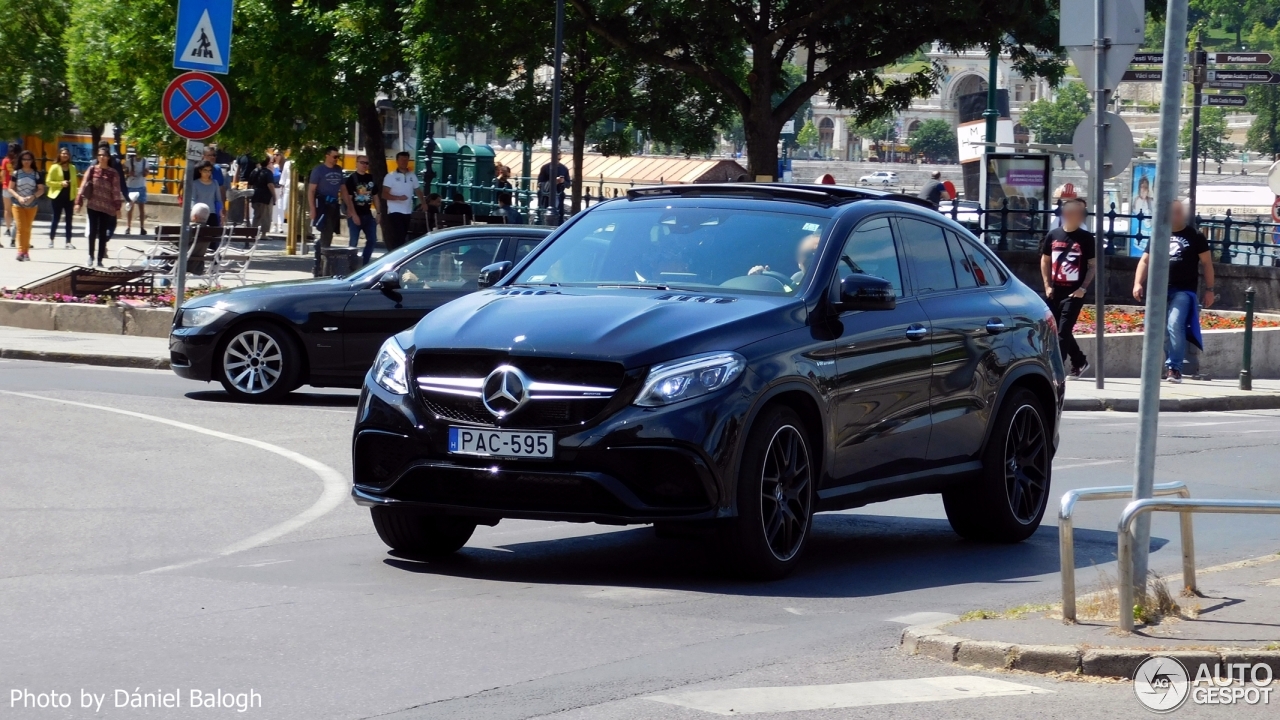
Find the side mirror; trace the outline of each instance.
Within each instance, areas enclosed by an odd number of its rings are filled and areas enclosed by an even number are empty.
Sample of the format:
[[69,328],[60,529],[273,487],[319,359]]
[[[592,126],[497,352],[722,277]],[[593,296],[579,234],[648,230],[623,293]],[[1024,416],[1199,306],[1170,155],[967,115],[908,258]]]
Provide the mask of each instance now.
[[401,288],[401,285],[399,273],[395,271],[387,271],[382,274],[379,279],[377,285],[381,290],[397,290]]
[[882,278],[864,274],[853,274],[841,280],[840,287],[840,299],[838,309],[842,311],[861,310],[869,311],[890,310],[896,308],[896,296],[891,282]]
[[510,261],[503,261],[483,267],[480,271],[478,278],[477,284],[480,289],[488,288],[494,285],[506,275],[511,269],[513,265]]

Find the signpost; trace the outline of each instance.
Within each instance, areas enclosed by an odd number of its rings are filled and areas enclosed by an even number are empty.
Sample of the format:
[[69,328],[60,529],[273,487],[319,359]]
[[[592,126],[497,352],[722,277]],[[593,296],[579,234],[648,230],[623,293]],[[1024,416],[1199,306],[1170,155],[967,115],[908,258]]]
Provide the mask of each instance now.
[[1209,56],[1209,62],[1217,64],[1270,64],[1274,58],[1270,53],[1256,52],[1243,52],[1241,53],[1214,53]]
[[1205,104],[1209,106],[1234,107],[1246,107],[1248,100],[1247,96],[1241,95],[1217,94],[1219,95],[1204,95]]
[[1208,82],[1235,82],[1257,84],[1280,84],[1280,73],[1264,70],[1208,70]]
[[203,157],[203,140],[213,136],[223,127],[229,117],[230,101],[224,86],[209,73],[224,74],[229,73],[234,0],[178,0],[173,61],[173,68],[195,71],[184,73],[171,81],[162,98],[162,111],[167,124],[178,135],[188,140],[183,203],[178,257],[174,271],[175,311],[180,309],[185,297],[185,273],[190,242],[192,166]]

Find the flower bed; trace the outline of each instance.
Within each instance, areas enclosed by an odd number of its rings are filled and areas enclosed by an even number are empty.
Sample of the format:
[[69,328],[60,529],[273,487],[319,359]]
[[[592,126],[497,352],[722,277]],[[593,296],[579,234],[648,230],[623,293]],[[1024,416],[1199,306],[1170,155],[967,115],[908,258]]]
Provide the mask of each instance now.
[[[1106,308],[1104,329],[1107,334],[1126,333],[1142,333],[1144,329],[1145,311],[1141,309]],[[1219,330],[1242,329],[1244,325],[1244,315],[1222,315],[1202,310],[1200,314],[1201,328],[1207,330]],[[1096,315],[1092,306],[1085,305],[1074,328],[1076,334],[1094,334],[1096,330]],[[1255,328],[1280,327],[1280,321],[1256,317],[1253,324]]]
[[[49,294],[38,294],[0,288],[0,299],[67,304],[107,305],[113,302],[134,307],[151,308],[172,308],[175,296],[170,292],[152,296],[124,295],[93,295],[77,296],[59,293]],[[212,292],[204,287],[188,290],[185,294],[186,300]]]

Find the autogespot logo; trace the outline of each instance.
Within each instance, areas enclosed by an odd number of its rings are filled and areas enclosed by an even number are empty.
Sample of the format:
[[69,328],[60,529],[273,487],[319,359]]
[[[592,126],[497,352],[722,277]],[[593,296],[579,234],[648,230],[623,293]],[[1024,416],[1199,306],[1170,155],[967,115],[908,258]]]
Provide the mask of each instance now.
[[1181,707],[1189,697],[1190,677],[1185,667],[1178,659],[1162,656],[1153,656],[1143,661],[1134,673],[1134,690],[1139,701],[1147,708],[1158,713],[1169,713]]

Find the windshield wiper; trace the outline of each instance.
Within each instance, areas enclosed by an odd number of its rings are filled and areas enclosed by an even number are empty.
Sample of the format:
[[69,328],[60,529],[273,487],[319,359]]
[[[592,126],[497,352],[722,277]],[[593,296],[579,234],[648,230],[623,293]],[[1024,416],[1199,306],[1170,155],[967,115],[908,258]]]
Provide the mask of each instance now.
[[623,289],[646,289],[667,290],[671,289],[668,285],[662,284],[624,283],[626,284],[598,284],[596,288]]

